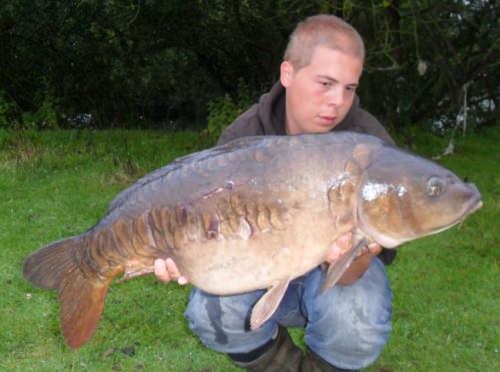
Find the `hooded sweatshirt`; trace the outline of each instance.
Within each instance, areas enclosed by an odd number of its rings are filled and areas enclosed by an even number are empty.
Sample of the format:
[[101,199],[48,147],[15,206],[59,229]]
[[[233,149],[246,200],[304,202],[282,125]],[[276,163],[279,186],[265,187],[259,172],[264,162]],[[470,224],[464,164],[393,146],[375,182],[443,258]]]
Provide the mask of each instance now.
[[[221,145],[233,140],[241,137],[261,135],[286,135],[285,122],[285,103],[286,91],[279,81],[266,93],[260,97],[259,102],[235,119],[235,121],[224,130],[218,140],[217,145]],[[372,135],[377,137],[391,144],[395,144],[393,140],[385,129],[375,117],[360,107],[359,102],[359,98],[356,96],[352,105],[346,116],[332,131],[349,131]],[[395,251],[391,250],[383,249],[379,257],[385,264],[389,264],[395,258]]]

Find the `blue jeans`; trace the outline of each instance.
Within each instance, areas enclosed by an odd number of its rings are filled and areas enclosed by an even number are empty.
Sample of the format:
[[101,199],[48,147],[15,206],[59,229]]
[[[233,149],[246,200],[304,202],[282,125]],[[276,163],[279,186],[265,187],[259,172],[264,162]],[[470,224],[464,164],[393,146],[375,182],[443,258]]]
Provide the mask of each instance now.
[[374,258],[369,268],[357,282],[349,286],[334,286],[321,295],[319,291],[325,274],[320,268],[315,269],[304,276],[296,279],[291,283],[278,309],[268,321],[255,331],[249,331],[249,319],[253,306],[265,291],[263,290],[233,296],[214,296],[197,289],[192,291],[188,307],[185,314],[190,328],[206,346],[219,352],[230,353],[244,353],[252,351],[270,340],[277,330],[278,323],[286,327],[304,327],[304,337],[306,345],[325,360],[338,368],[351,369],[358,369],[366,367],[377,359],[386,343],[391,329],[391,305],[392,295],[384,265],[378,258]]

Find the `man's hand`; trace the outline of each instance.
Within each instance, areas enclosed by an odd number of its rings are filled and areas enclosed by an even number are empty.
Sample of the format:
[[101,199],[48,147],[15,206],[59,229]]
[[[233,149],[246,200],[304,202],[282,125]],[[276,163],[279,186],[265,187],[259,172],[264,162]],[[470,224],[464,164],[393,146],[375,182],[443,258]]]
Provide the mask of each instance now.
[[339,237],[330,248],[327,252],[325,256],[324,261],[330,264],[335,262],[338,258],[352,247],[352,232],[347,232]]
[[181,275],[175,263],[171,258],[164,259],[166,260],[160,259],[156,259],[154,262],[154,273],[158,279],[163,282],[168,282],[174,280],[176,280],[178,284],[183,285],[188,283],[188,279]]
[[[377,255],[382,251],[382,247],[375,243],[371,243],[361,251],[356,259],[352,263],[348,269],[346,270],[337,283],[341,285],[350,285],[356,282],[364,273],[368,268],[373,257]],[[325,256],[325,262],[332,264],[343,254],[352,248],[352,233],[348,232],[340,236],[335,242]]]

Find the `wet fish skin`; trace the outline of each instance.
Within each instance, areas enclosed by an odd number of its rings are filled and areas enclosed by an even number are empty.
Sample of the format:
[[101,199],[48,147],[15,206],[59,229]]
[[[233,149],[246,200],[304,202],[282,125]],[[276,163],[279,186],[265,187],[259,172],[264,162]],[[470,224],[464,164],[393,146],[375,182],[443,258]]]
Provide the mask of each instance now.
[[375,137],[351,133],[337,133],[328,135],[272,136],[244,138],[219,147],[189,155],[147,175],[117,196],[100,222],[83,234],[56,242],[34,253],[25,260],[24,276],[37,286],[58,290],[61,304],[61,322],[65,339],[70,347],[78,348],[92,337],[103,308],[107,289],[114,278],[123,273],[127,279],[153,271],[153,259],[172,257],[183,274],[196,286],[210,293],[221,295],[239,293],[265,288],[269,289],[252,310],[251,328],[257,328],[270,317],[279,303],[290,281],[322,263],[326,251],[341,234],[352,230],[356,238],[352,249],[330,267],[325,287],[331,286],[353,260],[358,243],[374,241],[384,246],[395,247],[404,242],[437,232],[462,220],[481,206],[481,196],[474,186],[461,181],[449,171],[429,161],[387,145]]

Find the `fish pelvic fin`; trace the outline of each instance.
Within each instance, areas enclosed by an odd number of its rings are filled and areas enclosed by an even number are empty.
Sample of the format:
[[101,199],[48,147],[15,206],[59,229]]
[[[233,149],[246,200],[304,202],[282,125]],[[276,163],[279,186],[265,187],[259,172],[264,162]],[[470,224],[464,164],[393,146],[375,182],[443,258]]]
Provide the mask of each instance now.
[[275,282],[274,284],[257,302],[254,306],[252,312],[250,322],[250,326],[251,330],[254,330],[260,328],[264,322],[268,320],[277,309],[287,289],[291,279],[285,279]]
[[329,265],[324,281],[320,290],[321,295],[328,289],[334,286],[343,274],[349,267],[362,249],[367,245],[366,239],[361,239],[349,250],[344,253],[338,260],[333,263]]
[[59,291],[61,325],[65,341],[72,349],[76,349],[83,345],[91,338],[95,331],[104,307],[104,302],[111,279],[100,281],[95,278],[88,278],[77,265],[74,252],[82,243],[79,236],[58,241],[31,254],[24,262],[23,274],[26,279],[37,286],[48,289],[53,289]]

